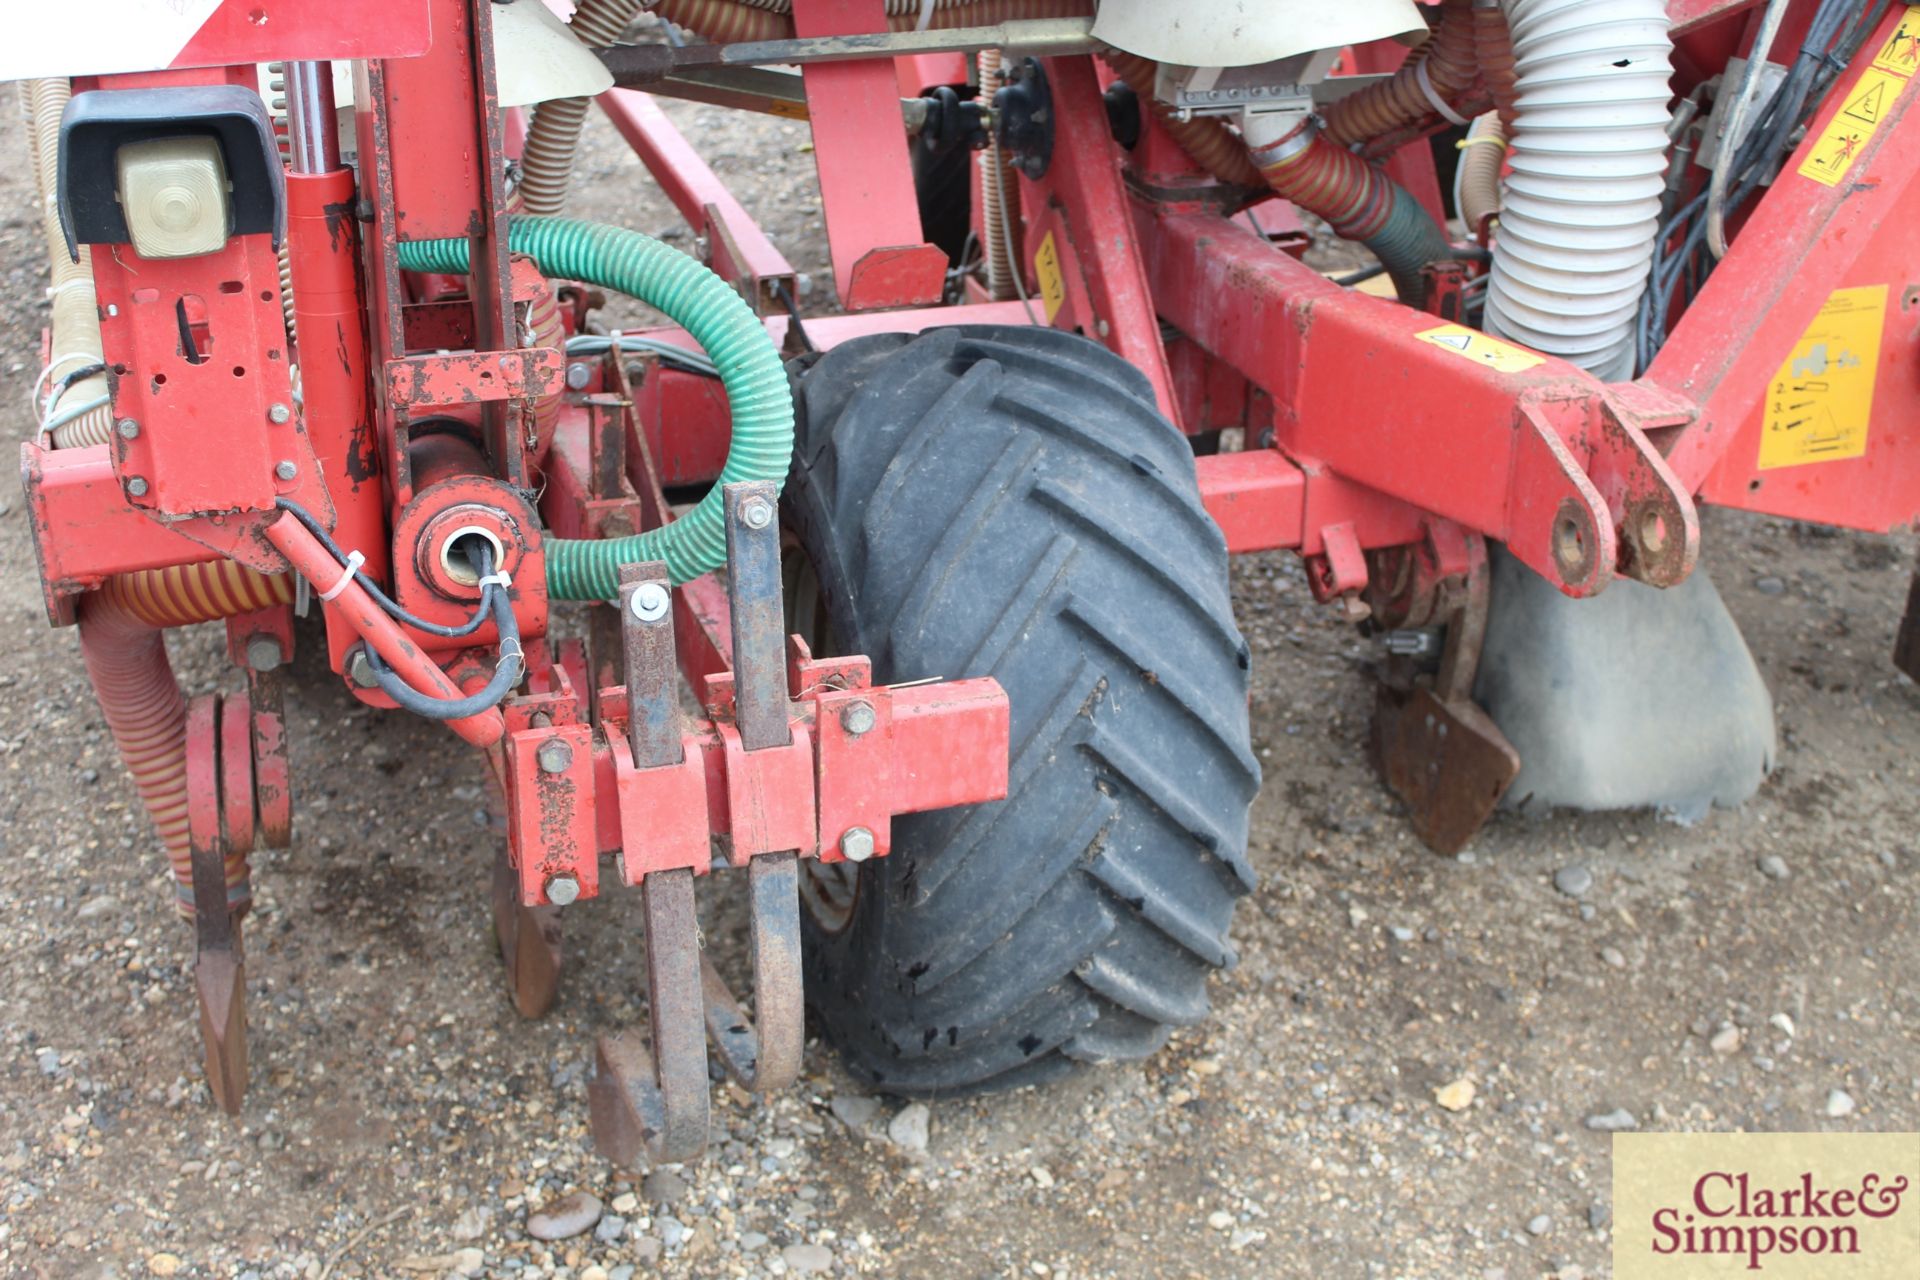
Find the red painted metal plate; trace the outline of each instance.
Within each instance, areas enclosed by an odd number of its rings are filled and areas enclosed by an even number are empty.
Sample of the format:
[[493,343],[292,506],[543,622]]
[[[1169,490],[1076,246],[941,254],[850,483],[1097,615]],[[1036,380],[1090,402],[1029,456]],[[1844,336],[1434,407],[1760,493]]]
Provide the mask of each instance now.
[[53,76],[94,75],[293,60],[342,60],[417,56],[430,48],[432,37],[429,0],[259,0],[179,0],[161,5],[145,0],[94,0],[85,13],[86,39],[75,39],[72,26],[54,21],[30,22],[9,32],[15,39],[0,43],[0,80]]

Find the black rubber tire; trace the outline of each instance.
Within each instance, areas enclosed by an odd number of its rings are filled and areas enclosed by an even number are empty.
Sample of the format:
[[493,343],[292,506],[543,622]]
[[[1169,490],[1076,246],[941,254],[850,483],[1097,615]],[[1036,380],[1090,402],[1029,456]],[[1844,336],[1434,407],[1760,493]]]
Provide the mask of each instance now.
[[897,818],[892,856],[862,866],[852,910],[836,932],[808,913],[805,924],[808,998],[853,1072],[881,1090],[907,1096],[1037,1083],[1082,1063],[1143,1058],[1163,1046],[1170,1028],[1205,1018],[1209,972],[1235,962],[1227,932],[1236,900],[1255,884],[1246,855],[1248,810],[1260,782],[1247,722],[1249,652],[1232,619],[1223,536],[1202,508],[1187,440],[1157,412],[1146,378],[1097,343],[1052,329],[975,326],[860,339],[832,350],[799,378],[799,448],[784,499],[789,530],[809,556],[839,648],[872,656],[876,682],[994,675],[1011,698],[1011,778],[1007,801]]

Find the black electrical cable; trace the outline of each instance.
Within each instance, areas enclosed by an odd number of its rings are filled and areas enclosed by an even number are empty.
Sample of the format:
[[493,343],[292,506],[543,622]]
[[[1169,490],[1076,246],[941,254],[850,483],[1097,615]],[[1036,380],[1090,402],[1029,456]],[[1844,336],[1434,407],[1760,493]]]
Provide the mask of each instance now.
[[[355,580],[375,601],[380,607],[398,622],[427,634],[443,638],[461,638],[478,630],[487,619],[490,605],[505,601],[507,595],[496,582],[482,585],[481,600],[474,613],[465,623],[454,626],[433,623],[411,614],[391,599],[370,576],[356,568],[354,572]],[[291,499],[276,499],[276,506],[294,516],[343,567],[349,562],[348,556],[315,517]]]
[[[460,699],[444,699],[417,691],[383,662],[372,644],[363,645],[368,667],[382,691],[400,707],[428,719],[447,721],[468,718],[494,708],[518,684],[524,672],[525,663],[515,617],[504,590],[489,595],[492,616],[499,633],[499,655],[493,675],[485,687]],[[483,578],[492,572],[491,549],[482,543],[471,553],[478,575]]]
[[[1848,65],[1885,14],[1892,0],[1822,0],[1793,62],[1769,99],[1758,109],[1737,152],[1718,161],[1732,165],[1733,180],[1729,185],[1725,204],[1729,212],[1739,209],[1781,166],[1830,85]],[[1644,371],[1666,341],[1666,322],[1678,296],[1694,297],[1717,265],[1706,249],[1706,196],[1704,192],[1677,209],[1659,229],[1647,288],[1642,296],[1635,323],[1635,350],[1638,370]]]

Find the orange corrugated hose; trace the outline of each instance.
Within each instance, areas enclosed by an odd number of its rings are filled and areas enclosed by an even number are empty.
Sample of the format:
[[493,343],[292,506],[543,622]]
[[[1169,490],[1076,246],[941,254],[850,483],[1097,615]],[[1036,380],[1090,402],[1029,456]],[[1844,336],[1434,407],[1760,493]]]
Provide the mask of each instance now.
[[[1446,0],[1431,37],[1407,59],[1393,76],[1330,105],[1325,112],[1325,136],[1340,146],[1349,146],[1420,122],[1438,113],[1432,98],[1436,97],[1451,107],[1474,82],[1476,34],[1472,0]],[[1430,97],[1422,81],[1433,89]]]
[[[550,284],[542,288],[531,304],[529,319],[535,347],[563,350],[566,338],[562,315],[554,288]],[[544,458],[553,440],[564,395],[563,388],[536,399],[533,407],[536,438],[535,459]]]
[[1509,26],[1497,0],[1475,0],[1473,11],[1474,54],[1486,92],[1492,101],[1506,132],[1510,132],[1515,118],[1517,93],[1517,70]]
[[[186,782],[186,704],[166,653],[163,628],[219,619],[243,611],[292,601],[292,575],[265,576],[229,560],[118,575],[79,602],[78,625],[83,660],[111,734],[165,848],[176,884],[176,904],[183,915],[192,915],[192,882]],[[229,853],[225,868],[230,902],[237,906],[246,899],[249,870],[245,853]]]
[[1355,153],[1329,142],[1324,134],[1309,134],[1303,145],[1299,128],[1271,146],[1250,153],[1267,183],[1286,200],[1326,220],[1336,235],[1362,242],[1381,232],[1392,206],[1392,185],[1383,174]]

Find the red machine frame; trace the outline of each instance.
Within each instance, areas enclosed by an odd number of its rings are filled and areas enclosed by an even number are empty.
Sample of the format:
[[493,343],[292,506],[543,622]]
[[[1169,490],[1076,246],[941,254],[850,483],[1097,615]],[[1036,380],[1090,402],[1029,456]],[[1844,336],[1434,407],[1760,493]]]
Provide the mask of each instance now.
[[[540,539],[621,535],[668,521],[667,488],[713,482],[726,452],[728,406],[718,383],[656,359],[607,358],[563,391],[563,352],[521,341],[548,283],[507,249],[506,145],[520,133],[494,100],[490,5],[474,0],[408,0],[379,8],[401,53],[430,25],[427,52],[357,64],[358,167],[289,174],[286,201],[304,411],[292,419],[268,236],[235,237],[216,266],[195,259],[171,268],[182,291],[197,280],[241,396],[197,396],[205,438],[233,439],[248,479],[235,488],[231,456],[162,454],[136,428],[108,448],[26,449],[23,464],[51,620],[71,623],[78,596],[120,575],[231,558],[267,572],[295,568],[325,596],[331,666],[350,677],[357,645],[369,644],[416,685],[454,695],[483,683],[491,631],[454,643],[396,624],[273,499],[293,493],[404,600],[430,600],[432,566],[409,552],[450,501],[495,510],[515,559],[510,597],[526,639],[527,693],[451,727],[485,750],[508,799],[510,848],[499,877],[500,931],[522,1009],[545,1007],[558,954],[550,906],[597,892],[599,853],[619,850],[627,883],[707,870],[712,842],[772,881],[788,851],[833,862],[856,830],[861,856],[886,854],[891,815],[1004,794],[1007,706],[991,681],[875,689],[865,662],[782,649],[768,594],[698,580],[675,590],[665,652],[614,609],[596,609],[591,642],[547,643]],[[1850,71],[1644,377],[1612,386],[1546,355],[1493,359],[1434,339],[1458,329],[1438,316],[1340,287],[1306,265],[1290,209],[1210,179],[1150,117],[1130,152],[1111,137],[1100,62],[1081,54],[1042,59],[1055,105],[1051,168],[1017,180],[1028,300],[939,306],[946,258],[921,238],[904,137],[893,109],[903,82],[955,74],[951,60],[835,61],[803,68],[836,286],[846,314],[806,319],[805,340],[822,349],[864,334],[973,322],[1051,324],[1100,340],[1143,372],[1167,417],[1189,434],[1240,429],[1247,447],[1198,459],[1202,497],[1235,553],[1290,548],[1305,556],[1316,595],[1399,621],[1458,620],[1438,687],[1399,709],[1468,725],[1485,758],[1445,761],[1471,779],[1511,766],[1467,702],[1487,537],[1573,596],[1595,595],[1618,575],[1665,587],[1685,579],[1699,555],[1697,500],[1874,530],[1910,523],[1920,502],[1914,419],[1920,245],[1902,218],[1920,161],[1893,144],[1915,97],[1906,81],[1840,184],[1794,174],[1865,65]],[[1861,456],[1762,470],[1760,452],[1767,384],[1835,289],[1889,284],[1872,428]],[[796,272],[647,95],[613,89],[598,104],[783,348]],[[194,720],[195,788],[196,840],[211,847],[248,826],[231,789],[265,786],[254,806],[277,831],[286,795],[276,702],[258,695],[215,734],[209,708]],[[157,384],[124,377],[174,340],[149,318],[118,254],[93,249],[123,417],[166,411]],[[610,1072],[655,1080],[595,1103],[632,1148],[666,1149],[693,1124],[651,1095],[689,1064],[603,1045]],[[1746,44],[1753,0],[1673,0],[1682,61],[1711,62]],[[642,741],[632,706],[671,685],[664,652],[701,695],[705,718]],[[884,31],[881,0],[793,0],[800,35]],[[247,82],[252,68],[222,65],[216,31],[195,48],[201,68],[95,78],[75,88]],[[469,242],[470,282],[403,276],[399,243],[449,237]],[[1485,815],[1478,799],[1452,815],[1434,794],[1413,802],[1435,844],[1464,839]],[[1393,161],[1414,192],[1437,199],[1430,154],[1415,146]],[[328,56],[292,29],[271,49],[234,44],[233,58]],[[235,746],[225,775],[208,766],[222,735],[239,744],[250,715],[256,751],[250,780]],[[451,421],[476,463],[421,450],[431,424]],[[269,634],[290,653],[291,618],[279,607],[241,636]],[[663,887],[647,909],[671,938],[680,900]],[[1355,65],[1387,66],[1399,55],[1388,45],[1361,50]],[[586,309],[577,289],[560,312],[577,329]],[[649,689],[635,685],[634,654],[650,654]],[[1906,15],[1896,7],[1867,47],[1878,47]],[[763,729],[747,732],[749,688]],[[740,556],[768,554],[743,532]],[[518,496],[539,488],[538,520]],[[391,704],[350,678],[356,698]],[[1401,750],[1439,752],[1398,734]],[[691,346],[672,328],[648,336]]]

